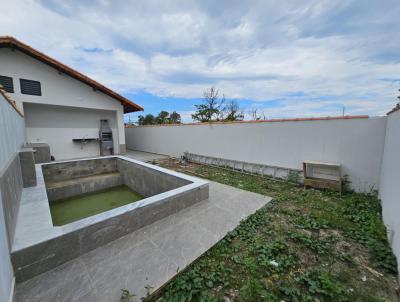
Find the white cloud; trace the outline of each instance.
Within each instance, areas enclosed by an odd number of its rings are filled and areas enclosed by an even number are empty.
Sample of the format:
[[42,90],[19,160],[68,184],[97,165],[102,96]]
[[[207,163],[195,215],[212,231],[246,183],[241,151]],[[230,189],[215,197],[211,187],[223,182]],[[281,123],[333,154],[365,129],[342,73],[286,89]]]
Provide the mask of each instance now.
[[192,122],[192,114],[196,113],[194,112],[196,111],[178,111],[178,113],[179,113],[181,117],[181,121],[184,123],[188,123]]
[[[278,1],[145,1],[59,1],[45,0],[38,2],[26,0],[16,0],[2,3],[2,17],[0,21],[0,34],[12,35],[90,76],[122,93],[132,93],[143,91],[160,96],[172,96],[186,98],[197,98],[202,96],[203,90],[211,85],[218,86],[228,98],[248,99],[262,103],[277,99],[281,100],[279,108],[272,109],[268,106],[269,115],[328,114],[333,113],[330,106],[345,106],[352,113],[382,114],[394,104],[398,82],[382,79],[400,79],[400,27],[398,20],[400,5],[397,1],[332,1]],[[291,96],[301,91],[302,98]]]

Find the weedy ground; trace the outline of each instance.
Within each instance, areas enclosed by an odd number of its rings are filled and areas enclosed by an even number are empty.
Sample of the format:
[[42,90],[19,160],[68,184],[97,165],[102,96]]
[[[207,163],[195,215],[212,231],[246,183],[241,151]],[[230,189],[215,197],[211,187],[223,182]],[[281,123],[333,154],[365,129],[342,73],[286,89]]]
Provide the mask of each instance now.
[[239,188],[273,197],[273,201],[240,223],[240,225],[190,266],[179,274],[168,285],[147,300],[160,302],[213,301],[235,302],[280,301],[398,301],[396,290],[397,263],[388,244],[385,227],[382,221],[380,201],[375,194],[343,193],[313,190],[288,182],[211,167],[193,164],[182,165],[172,160],[158,161],[159,165]]

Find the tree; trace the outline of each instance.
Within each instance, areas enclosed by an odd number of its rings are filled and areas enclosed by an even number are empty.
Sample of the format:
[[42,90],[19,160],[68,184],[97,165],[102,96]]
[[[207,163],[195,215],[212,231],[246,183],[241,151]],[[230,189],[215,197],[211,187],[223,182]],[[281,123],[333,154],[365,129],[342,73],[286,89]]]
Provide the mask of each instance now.
[[169,123],[173,124],[177,124],[181,123],[181,118],[180,114],[175,111],[173,111],[169,116]]
[[154,125],[155,123],[155,118],[152,114],[148,114],[145,116],[140,115],[138,118],[138,124],[141,125]]
[[223,120],[226,121],[242,121],[244,118],[243,110],[242,112],[239,108],[239,107],[238,103],[236,101],[232,100],[233,101],[228,102],[224,108],[223,111]]
[[173,123],[176,124],[181,123],[181,118],[180,114],[175,111],[174,110],[171,114],[168,112],[163,110],[155,117],[151,114],[147,114],[146,116],[140,115],[138,118],[138,125],[146,125],[165,124],[169,124]]
[[192,114],[192,119],[196,121],[203,122],[210,122],[214,120],[219,120],[220,115],[221,113],[221,109],[223,105],[225,100],[224,96],[219,100],[219,90],[213,87],[209,88],[203,92],[204,98],[203,96],[204,104],[195,105],[196,109],[196,113]]
[[156,118],[156,123],[159,124],[164,124],[169,123],[169,112],[165,111],[161,111]]
[[257,109],[253,109],[248,113],[250,113],[252,120],[265,120],[267,119],[264,112],[262,112],[259,114]]

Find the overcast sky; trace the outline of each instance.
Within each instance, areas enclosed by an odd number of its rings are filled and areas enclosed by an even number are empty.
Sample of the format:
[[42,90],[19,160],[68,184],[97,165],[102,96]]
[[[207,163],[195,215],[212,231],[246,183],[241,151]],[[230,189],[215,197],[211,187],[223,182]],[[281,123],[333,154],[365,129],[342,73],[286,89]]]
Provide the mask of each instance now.
[[188,122],[195,103],[200,102],[204,89],[211,86],[219,88],[228,99],[237,99],[245,113],[256,107],[268,118],[310,116],[341,115],[344,106],[347,114],[382,115],[394,106],[400,85],[400,0],[312,1],[271,1],[263,0],[255,1],[217,0],[148,1],[75,0],[67,1],[48,0],[36,1],[13,0],[1,2],[0,35],[11,35],[106,85],[143,106],[146,113],[156,113],[163,109],[179,111]]

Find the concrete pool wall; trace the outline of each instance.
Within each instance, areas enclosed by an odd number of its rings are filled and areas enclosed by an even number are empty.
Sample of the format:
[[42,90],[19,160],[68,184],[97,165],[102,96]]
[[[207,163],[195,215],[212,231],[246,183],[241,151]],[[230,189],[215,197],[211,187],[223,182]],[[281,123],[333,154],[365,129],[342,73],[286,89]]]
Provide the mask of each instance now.
[[191,183],[191,181],[162,172],[119,158],[111,157],[109,158],[93,159],[77,161],[71,161],[56,163],[42,165],[42,169],[47,191],[49,202],[70,197],[101,190],[125,184],[132,190],[137,192],[143,196],[148,197],[168,191]]
[[[197,202],[208,198],[209,191],[208,182],[179,173],[120,156],[88,159],[48,164],[36,165],[37,180],[38,186],[24,189],[22,194],[20,211],[18,215],[15,238],[12,250],[12,261],[18,283],[26,280],[60,265],[87,252],[174,213]],[[108,167],[113,166],[120,175],[123,182],[134,190],[145,196],[142,200],[129,204],[58,227],[53,226],[46,189],[45,178],[49,181],[68,181],[65,175],[77,173],[84,178],[93,176],[88,174],[90,166],[97,165],[102,166],[102,162]],[[101,172],[114,173],[106,169]],[[67,166],[72,167],[69,172]]]
[[56,163],[42,165],[42,169],[47,191],[48,198],[50,202],[74,196],[101,190],[120,185],[122,184],[122,180],[120,174],[117,170],[116,163],[116,158],[105,158],[103,159],[93,159],[81,161],[71,161]]

